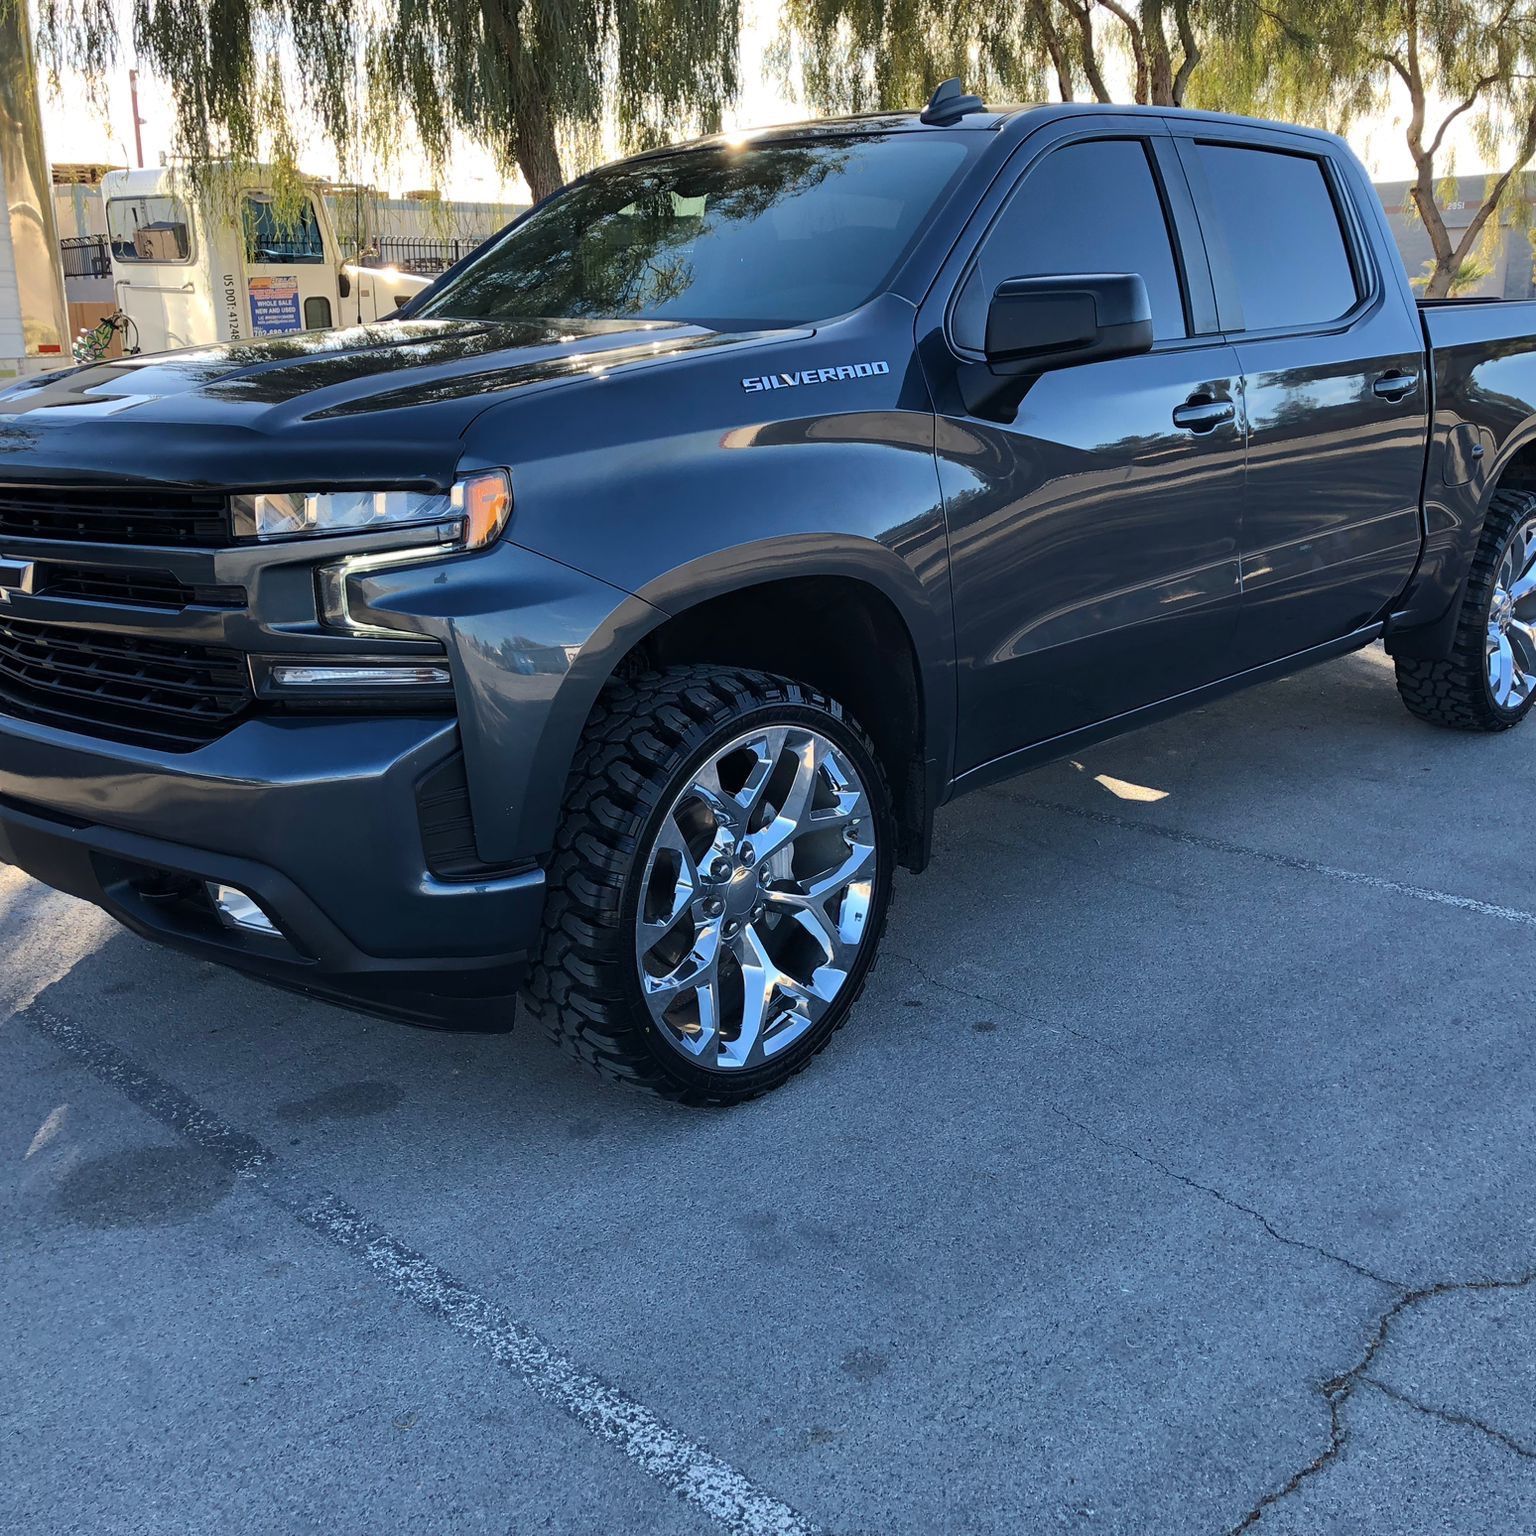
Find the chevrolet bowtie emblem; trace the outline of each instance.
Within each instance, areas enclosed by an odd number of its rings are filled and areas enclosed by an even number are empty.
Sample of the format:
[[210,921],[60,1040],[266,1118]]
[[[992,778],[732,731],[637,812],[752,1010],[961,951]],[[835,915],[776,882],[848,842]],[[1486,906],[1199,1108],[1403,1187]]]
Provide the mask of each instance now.
[[7,602],[13,592],[29,593],[33,592],[34,568],[33,563],[0,557],[0,602]]

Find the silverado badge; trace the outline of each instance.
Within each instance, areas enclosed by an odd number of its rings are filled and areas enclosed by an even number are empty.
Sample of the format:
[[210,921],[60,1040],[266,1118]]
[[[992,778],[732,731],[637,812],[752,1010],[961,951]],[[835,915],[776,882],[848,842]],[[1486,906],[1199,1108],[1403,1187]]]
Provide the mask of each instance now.
[[888,374],[890,370],[887,361],[874,361],[833,367],[823,367],[744,378],[740,381],[745,391],[752,392],[838,381],[843,381]]

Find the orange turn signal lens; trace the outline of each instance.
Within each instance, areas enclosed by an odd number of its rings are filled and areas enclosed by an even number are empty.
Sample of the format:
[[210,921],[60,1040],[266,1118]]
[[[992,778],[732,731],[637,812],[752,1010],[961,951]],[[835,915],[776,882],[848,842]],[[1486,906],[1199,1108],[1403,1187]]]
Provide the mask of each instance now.
[[512,505],[511,489],[506,472],[499,470],[478,472],[457,482],[452,493],[464,518],[463,547],[472,550],[486,547],[501,533],[509,518]]

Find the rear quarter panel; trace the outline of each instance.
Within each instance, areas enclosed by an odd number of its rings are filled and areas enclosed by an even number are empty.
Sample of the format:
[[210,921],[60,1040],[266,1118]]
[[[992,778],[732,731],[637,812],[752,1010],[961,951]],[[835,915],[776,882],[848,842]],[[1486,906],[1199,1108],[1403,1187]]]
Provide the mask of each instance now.
[[1451,301],[1422,308],[1433,376],[1433,415],[1424,491],[1425,545],[1420,567],[1387,639],[1394,654],[1435,657],[1446,653],[1468,567],[1480,536],[1489,498],[1519,455],[1536,445],[1536,302],[1493,302]]

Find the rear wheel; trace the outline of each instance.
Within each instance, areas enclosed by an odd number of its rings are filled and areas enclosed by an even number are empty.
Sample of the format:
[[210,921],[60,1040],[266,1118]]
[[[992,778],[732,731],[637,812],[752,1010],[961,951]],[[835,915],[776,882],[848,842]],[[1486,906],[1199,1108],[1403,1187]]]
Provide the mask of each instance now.
[[1479,731],[1505,731],[1523,720],[1536,702],[1536,494],[1502,490],[1492,496],[1483,534],[1469,573],[1450,658],[1437,660],[1395,658],[1398,689],[1407,708],[1420,719],[1452,728]]
[[604,1073],[689,1103],[729,1103],[765,1093],[801,1069],[845,1020],[872,964],[890,897],[894,826],[886,782],[866,736],[835,701],[790,680],[744,670],[694,666],[610,684],[593,715],[574,768],[550,883],[541,949],[529,978],[527,1001],[557,1041]]

